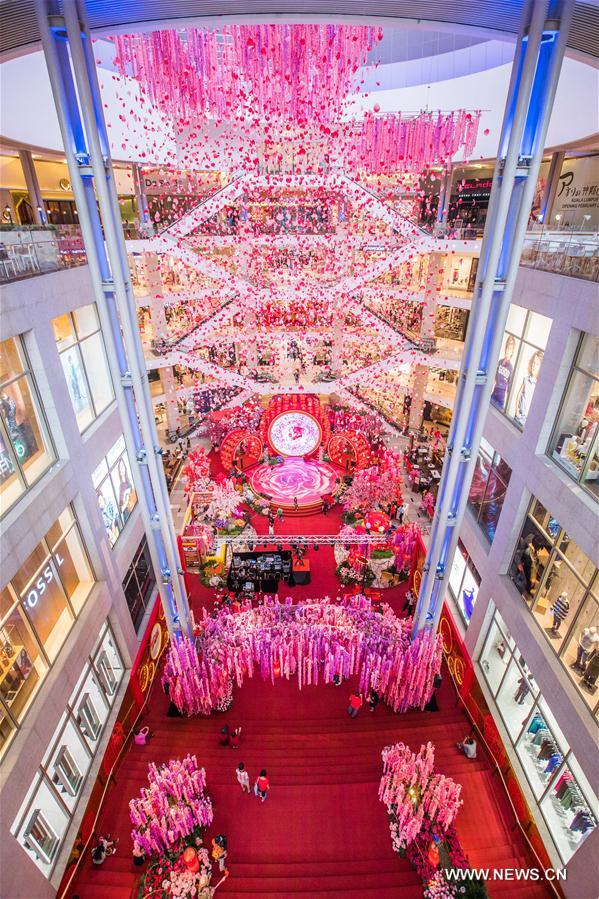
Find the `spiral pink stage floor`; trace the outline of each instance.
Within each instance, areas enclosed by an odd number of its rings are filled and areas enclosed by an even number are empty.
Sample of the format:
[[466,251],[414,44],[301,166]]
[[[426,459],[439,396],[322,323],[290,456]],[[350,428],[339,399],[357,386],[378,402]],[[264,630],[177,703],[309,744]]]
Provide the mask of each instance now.
[[270,498],[272,504],[288,509],[294,506],[294,498],[297,497],[299,509],[313,506],[321,501],[324,496],[333,492],[338,474],[335,468],[330,464],[309,459],[289,457],[282,464],[270,466],[266,464],[259,464],[249,475],[249,481],[253,490]]

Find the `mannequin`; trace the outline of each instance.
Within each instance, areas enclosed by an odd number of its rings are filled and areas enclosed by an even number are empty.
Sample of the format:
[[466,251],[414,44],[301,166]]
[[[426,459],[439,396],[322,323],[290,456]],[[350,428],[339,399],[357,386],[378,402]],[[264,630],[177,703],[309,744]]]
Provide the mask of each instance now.
[[579,635],[576,661],[573,667],[577,668],[584,673],[587,662],[594,651],[599,649],[599,635],[595,626],[584,628]]
[[566,618],[570,610],[570,608],[567,591],[563,591],[556,600],[552,608],[553,618],[553,625],[551,629],[552,636],[559,636],[559,629],[562,623]]

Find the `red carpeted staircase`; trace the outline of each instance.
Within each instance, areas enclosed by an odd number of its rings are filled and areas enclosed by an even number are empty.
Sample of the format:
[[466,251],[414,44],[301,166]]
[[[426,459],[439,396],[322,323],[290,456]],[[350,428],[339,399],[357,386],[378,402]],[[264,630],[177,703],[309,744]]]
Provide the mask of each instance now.
[[[147,722],[156,733],[148,747],[131,747],[121,769],[102,819],[101,832],[120,836],[117,854],[99,868],[86,862],[71,893],[83,899],[128,899],[139,870],[132,865],[127,801],[145,784],[148,761],[161,762],[193,751],[207,771],[208,791],[215,802],[215,820],[209,836],[222,831],[229,839],[228,878],[218,892],[234,896],[267,896],[276,899],[302,894],[312,897],[364,897],[417,899],[423,891],[414,870],[392,851],[386,812],[377,795],[381,769],[380,749],[400,739],[416,750],[429,739],[435,744],[438,769],[462,783],[465,804],[458,817],[458,831],[473,866],[529,866],[518,832],[512,832],[486,758],[470,761],[456,751],[455,743],[468,729],[448,687],[442,687],[439,713],[413,712],[397,716],[381,705],[374,714],[364,709],[354,721],[346,713],[348,685],[310,687],[299,692],[296,682],[278,681],[273,685],[255,678],[235,693],[234,707],[227,713],[196,719],[166,718],[166,698],[157,693]],[[242,793],[235,779],[235,767],[243,759],[252,781],[264,766],[272,784],[266,803]],[[490,896],[540,897],[547,895],[539,885],[490,884]],[[241,746],[237,751],[218,746],[218,732],[224,722],[243,727]]]

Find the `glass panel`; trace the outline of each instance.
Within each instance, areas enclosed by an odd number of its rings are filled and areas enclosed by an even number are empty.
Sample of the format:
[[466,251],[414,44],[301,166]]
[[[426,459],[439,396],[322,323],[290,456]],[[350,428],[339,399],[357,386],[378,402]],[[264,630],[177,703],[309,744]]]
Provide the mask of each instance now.
[[463,583],[458,600],[459,607],[466,622],[470,621],[477,596],[480,583],[480,577],[471,559],[469,559],[465,570]]
[[[515,655],[508,666],[507,673],[497,696],[497,704],[512,741],[516,739],[522,727],[523,722],[533,705],[535,695],[539,690],[531,674],[524,664],[517,664]],[[519,660],[523,663],[522,657],[518,656]]]
[[507,399],[512,383],[517,346],[517,342],[513,335],[507,334],[504,339],[501,355],[496,369],[494,385],[493,391],[491,397],[491,403],[504,412]]
[[16,730],[15,726],[9,717],[1,703],[0,706],[0,757],[8,746]]
[[94,580],[92,573],[77,526],[74,526],[69,532],[64,540],[57,546],[54,556],[54,560],[64,588],[76,612],[79,612],[91,590]]
[[511,654],[504,636],[494,620],[490,628],[481,657],[480,663],[485,677],[493,694],[496,695],[499,685],[507,667]]
[[54,335],[59,353],[72,346],[76,342],[76,337],[71,317],[68,313],[53,319],[52,324]]
[[124,666],[113,635],[109,629],[103,639],[102,644],[95,661],[95,665],[99,679],[108,697],[113,697],[124,674]]
[[589,450],[587,461],[582,477],[582,482],[586,489],[599,501],[599,431],[596,431],[593,443]]
[[552,322],[551,319],[536,312],[529,311],[526,329],[524,336],[528,343],[540,348],[545,349],[548,340]]
[[41,542],[35,548],[12,579],[13,586],[19,595],[22,597],[33,583],[39,571],[44,565],[48,559],[49,555],[45,543]]
[[67,384],[68,390],[77,419],[79,431],[82,432],[93,420],[94,414],[85,377],[83,371],[80,353],[78,346],[74,346],[69,350],[63,353],[60,357]]
[[548,568],[548,572],[542,587],[537,593],[533,609],[534,613],[538,620],[539,624],[550,638],[553,648],[558,651],[571,623],[577,612],[585,594],[585,589],[559,554],[554,554]]
[[586,334],[581,347],[577,361],[577,366],[594,375],[599,378],[599,337],[594,335]]
[[67,506],[56,521],[51,527],[47,533],[45,538],[51,550],[55,549],[63,534],[65,534],[75,520],[70,506]]
[[0,384],[3,384],[23,372],[26,367],[24,363],[20,341],[16,338],[11,338],[0,342]]
[[551,778],[558,769],[568,748],[564,738],[553,716],[544,701],[540,699],[539,703],[533,710],[525,723],[524,729],[516,745],[516,749],[524,768],[528,780],[536,797],[540,798]]
[[4,398],[0,395],[0,513],[4,514],[18,499],[25,491],[25,486],[17,465],[15,455],[6,428],[4,416],[5,404]]
[[109,706],[100,686],[96,673],[90,670],[83,684],[81,694],[74,712],[77,724],[87,744],[94,753],[104,724],[108,716]]
[[81,307],[73,312],[78,338],[81,339],[98,330],[100,327],[95,304],[91,304],[86,306]]
[[61,840],[65,836],[69,822],[69,818],[49,786],[42,780],[36,790],[32,799],[30,807],[31,811],[26,817],[22,830],[17,834],[17,838],[24,847],[37,866],[48,876],[51,871],[53,862],[57,855]]
[[24,375],[3,388],[0,397],[0,406],[2,418],[16,457],[22,468],[28,485],[33,484],[47,469],[54,457],[48,438],[40,424],[43,420],[38,411],[38,404],[28,377]]
[[84,340],[80,345],[88,381],[94,402],[96,415],[100,414],[114,399],[114,395],[111,377],[109,371],[102,335],[98,333]]
[[510,570],[510,577],[524,598],[528,601],[535,596],[542,578],[545,568],[548,563],[551,549],[551,544],[527,515]]
[[599,605],[593,597],[588,597],[576,620],[574,629],[565,648],[562,658],[570,675],[574,680],[588,705],[594,707],[597,702],[598,694],[597,679],[599,675]]
[[[541,809],[550,831],[564,862],[568,861],[581,844],[597,826],[596,813],[596,796],[594,804],[595,814],[589,807],[589,801],[581,789],[574,771],[575,759],[569,760],[569,764],[565,765],[541,803]],[[582,775],[578,765],[576,766],[578,778]]]
[[521,337],[523,336],[524,332],[526,316],[526,310],[522,307],[512,304],[509,309],[506,325],[506,331]]
[[104,482],[96,489],[96,493],[99,506],[110,546],[113,547],[117,540],[122,528],[122,522],[118,512],[118,508],[114,492],[110,478],[106,478]]
[[23,600],[24,609],[50,661],[54,661],[72,626],[73,617],[62,588],[54,561],[49,561],[39,573]]
[[4,620],[5,616],[9,613],[17,601],[17,600],[7,585],[7,586],[0,591],[0,621]]
[[76,726],[69,716],[64,725],[64,729],[60,737],[56,742],[54,751],[50,759],[46,764],[47,773],[69,810],[74,811],[81,789],[90,766],[92,757]]
[[507,405],[507,414],[514,419],[515,423],[523,428],[527,418],[539,375],[543,358],[543,352],[523,342],[514,372],[513,385]]
[[0,697],[16,720],[20,722],[47,672],[47,665],[40,653],[38,646],[25,620],[21,609],[17,605],[0,626]]
[[589,454],[591,446],[599,425],[599,381],[580,371],[574,371],[571,378],[555,431],[551,448],[553,458],[574,478],[578,481]]
[[120,515],[125,525],[137,501],[137,496],[134,487],[127,453],[125,451],[117,462],[116,466],[111,473],[111,478],[115,494]]
[[569,536],[565,531],[559,545],[561,551],[569,561],[571,565],[580,579],[586,585],[590,584],[596,571],[595,565],[589,559],[586,555]]

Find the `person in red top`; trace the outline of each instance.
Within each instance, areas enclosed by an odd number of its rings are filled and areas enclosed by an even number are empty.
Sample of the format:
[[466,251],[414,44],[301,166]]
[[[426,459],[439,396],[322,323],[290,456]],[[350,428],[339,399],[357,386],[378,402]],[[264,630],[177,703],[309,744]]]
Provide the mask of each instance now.
[[260,797],[263,803],[266,799],[270,786],[266,770],[262,769],[255,783],[254,790],[255,794]]
[[356,717],[363,703],[362,694],[358,692],[356,693],[352,693],[349,698],[348,713],[352,719]]
[[233,749],[238,749],[241,735],[242,727],[236,727],[232,732],[230,738],[230,747]]

